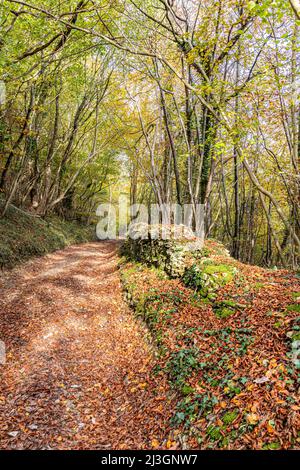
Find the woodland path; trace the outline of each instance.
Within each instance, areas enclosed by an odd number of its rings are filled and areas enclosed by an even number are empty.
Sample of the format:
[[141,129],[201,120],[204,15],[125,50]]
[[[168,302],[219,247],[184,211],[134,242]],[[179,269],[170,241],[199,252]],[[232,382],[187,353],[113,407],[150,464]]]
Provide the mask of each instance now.
[[150,373],[153,362],[153,355],[143,325],[136,321],[124,302],[117,265],[117,244],[113,242],[100,242],[71,247],[29,262],[14,270],[0,275],[0,339],[5,342],[7,353],[6,365],[0,365],[0,449],[141,449],[155,447],[159,443],[163,446],[168,434],[168,405],[165,400],[166,394],[166,384],[160,378],[157,384]]

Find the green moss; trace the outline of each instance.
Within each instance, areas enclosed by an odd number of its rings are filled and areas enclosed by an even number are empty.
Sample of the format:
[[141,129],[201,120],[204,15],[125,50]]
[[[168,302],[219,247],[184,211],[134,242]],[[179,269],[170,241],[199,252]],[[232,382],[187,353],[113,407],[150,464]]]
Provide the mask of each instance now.
[[263,450],[277,450],[281,448],[281,446],[280,442],[271,442],[273,443],[266,444],[263,446]]
[[295,299],[300,298],[300,292],[294,292],[292,295],[293,299]]
[[236,302],[229,300],[223,300],[222,303],[224,306],[227,306],[235,309],[238,308],[238,304]]
[[187,384],[184,384],[183,388],[182,386],[182,391],[183,395],[190,395],[188,394],[194,393],[195,389]]
[[206,260],[200,267],[203,273],[213,276],[218,277],[225,284],[233,280],[235,272],[236,272],[236,268],[235,268],[229,264],[224,264],[216,265],[214,261],[212,260]]
[[289,311],[300,313],[300,304],[291,304],[287,306],[286,310]]
[[225,425],[229,425],[233,423],[238,416],[238,411],[234,410],[236,411],[232,411],[226,412],[222,418],[222,420]]
[[222,307],[214,310],[217,317],[217,318],[222,319],[228,318],[229,317],[235,313],[235,310],[226,307]]
[[213,441],[217,441],[223,438],[220,427],[215,426],[211,425],[207,427],[207,434],[209,438]]
[[194,264],[186,270],[183,277],[183,281],[187,287],[195,289],[199,291],[201,296],[205,298],[208,297],[213,300],[216,291],[221,287],[227,284],[233,280],[237,269],[230,265],[221,264],[221,265],[211,264],[211,260],[207,260],[206,264]]
[[253,287],[253,288],[258,290],[266,286],[265,285],[265,284],[261,282],[258,282],[254,284]]

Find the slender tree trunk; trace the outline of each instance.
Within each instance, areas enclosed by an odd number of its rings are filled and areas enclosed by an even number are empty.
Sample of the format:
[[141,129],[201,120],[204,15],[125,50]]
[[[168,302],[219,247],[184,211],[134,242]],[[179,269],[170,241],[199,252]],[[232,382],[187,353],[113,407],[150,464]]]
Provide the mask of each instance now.
[[[239,158],[235,142],[233,151],[234,163],[234,201],[234,221],[233,242],[233,246],[232,253],[235,258],[239,260],[240,254],[240,212],[239,189]],[[236,139],[238,139],[239,132],[238,128],[239,124],[239,96],[237,95],[235,99],[235,119],[236,135]],[[240,46],[238,49],[238,56],[236,66],[236,88],[239,84],[240,72],[240,63],[239,59],[240,53]]]
[[4,190],[5,185],[8,172],[15,156],[15,154],[27,133],[30,121],[31,115],[33,111],[34,96],[34,92],[33,87],[31,87],[30,94],[30,99],[23,126],[19,136],[13,146],[8,156],[1,175],[0,182],[0,190]]

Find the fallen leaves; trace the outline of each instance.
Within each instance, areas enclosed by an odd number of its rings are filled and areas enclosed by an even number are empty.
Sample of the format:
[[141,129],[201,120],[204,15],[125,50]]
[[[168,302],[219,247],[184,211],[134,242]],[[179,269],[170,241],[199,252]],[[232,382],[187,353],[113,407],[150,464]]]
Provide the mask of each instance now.
[[258,415],[254,413],[250,413],[249,415],[248,413],[246,417],[248,424],[252,425],[256,425],[257,424],[259,420],[259,416]]
[[165,379],[150,377],[154,361],[152,350],[146,339],[146,330],[141,323],[136,321],[124,301],[117,267],[116,244],[107,242],[73,247],[33,261],[27,265],[4,275],[0,281],[1,336],[7,344],[7,365],[1,369],[0,396],[0,448],[5,449],[152,449],[151,442],[157,440],[157,448],[165,448],[170,445],[169,434],[169,420],[174,403],[167,400],[168,386]]
[[267,430],[269,434],[273,434],[275,433],[274,424],[274,422],[273,424],[270,420],[267,424]]
[[269,381],[269,378],[266,376],[262,376],[264,377],[260,377],[256,379],[254,379],[254,383],[259,384],[263,384]]
[[160,446],[160,444],[158,440],[156,439],[155,439],[151,441],[151,447],[154,449],[158,449]]
[[293,338],[299,329],[296,311],[286,307],[296,300],[292,292],[300,292],[300,282],[291,271],[272,271],[226,259],[220,255],[214,258],[217,264],[233,262],[240,273],[240,278],[218,290],[217,302],[234,302],[246,307],[238,313],[225,319],[217,318],[209,302],[204,302],[198,294],[184,287],[178,279],[167,280],[160,277],[159,272],[133,263],[128,265],[129,272],[124,283],[130,294],[131,304],[138,306],[162,352],[160,368],[167,376],[173,388],[177,390],[177,404],[172,421],[175,428],[185,435],[189,446],[193,448],[224,448],[281,449],[298,448],[297,433],[300,421],[297,388],[297,371],[291,359],[291,349],[289,337]]
[[[162,279],[155,270],[139,267],[136,272],[134,266],[129,277],[139,299],[149,297],[151,310],[150,325],[152,333],[164,349],[164,355],[156,359],[153,354],[155,347],[147,342],[148,330],[126,309],[116,267],[115,244],[96,244],[66,250],[49,258],[36,260],[28,267],[5,275],[1,288],[2,331],[8,346],[8,362],[3,371],[0,398],[0,410],[5,423],[0,432],[0,446],[6,449],[105,449],[123,449],[238,448],[296,448],[299,444],[299,407],[295,384],[295,373],[289,355],[288,332],[293,332],[298,313],[286,310],[286,305],[296,301],[292,294],[300,291],[300,281],[287,272],[274,272],[238,264],[243,279],[240,283],[226,286],[218,292],[218,300],[231,299],[248,306],[232,318],[218,319],[209,304],[199,301],[196,294],[183,287],[179,280]],[[69,255],[76,259],[75,265],[69,264]],[[264,285],[258,289],[254,286],[258,279]],[[59,271],[52,270],[58,261],[60,265]],[[279,317],[282,324],[274,326]]]

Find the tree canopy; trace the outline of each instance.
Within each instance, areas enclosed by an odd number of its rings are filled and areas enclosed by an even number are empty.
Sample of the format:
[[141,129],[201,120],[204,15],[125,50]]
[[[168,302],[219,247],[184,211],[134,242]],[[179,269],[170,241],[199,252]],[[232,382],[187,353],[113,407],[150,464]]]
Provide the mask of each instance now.
[[243,261],[269,265],[297,266],[299,259],[300,235],[299,203],[300,199],[299,170],[300,161],[299,130],[299,2],[292,0],[218,0],[214,2],[190,0],[73,0],[69,1],[41,0],[32,1],[5,0],[1,3],[0,74],[2,95],[0,102],[0,189],[5,199],[3,216],[10,202],[43,216],[54,211],[66,217],[90,219],[101,201],[115,201],[120,193],[127,193],[132,203],[187,204],[204,204],[207,236],[218,238],[229,246],[233,255]]

